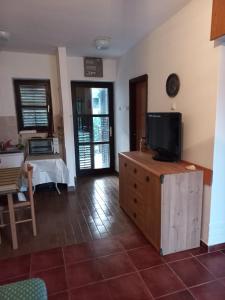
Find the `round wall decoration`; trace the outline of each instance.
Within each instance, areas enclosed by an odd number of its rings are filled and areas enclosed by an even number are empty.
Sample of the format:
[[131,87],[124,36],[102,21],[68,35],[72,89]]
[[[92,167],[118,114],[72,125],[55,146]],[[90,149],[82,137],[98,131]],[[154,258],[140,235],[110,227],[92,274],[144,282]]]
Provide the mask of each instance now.
[[173,73],[169,75],[167,79],[166,86],[166,91],[169,97],[174,97],[178,94],[180,87],[180,81],[178,75],[174,73]]

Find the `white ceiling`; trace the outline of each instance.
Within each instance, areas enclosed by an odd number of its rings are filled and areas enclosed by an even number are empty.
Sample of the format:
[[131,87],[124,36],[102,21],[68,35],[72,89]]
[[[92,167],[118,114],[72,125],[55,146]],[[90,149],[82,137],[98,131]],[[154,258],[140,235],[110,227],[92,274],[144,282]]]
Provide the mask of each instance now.
[[[11,39],[7,42],[0,42],[0,49],[19,51],[45,53],[50,53],[54,52],[57,46],[66,46],[69,55],[80,56],[91,56],[114,57],[120,56],[126,52],[151,31],[183,7],[190,0],[5,0],[1,1],[0,16],[0,30],[5,30],[11,32]],[[93,44],[93,40],[98,36],[109,36],[112,38],[110,50],[105,51],[97,51]]]

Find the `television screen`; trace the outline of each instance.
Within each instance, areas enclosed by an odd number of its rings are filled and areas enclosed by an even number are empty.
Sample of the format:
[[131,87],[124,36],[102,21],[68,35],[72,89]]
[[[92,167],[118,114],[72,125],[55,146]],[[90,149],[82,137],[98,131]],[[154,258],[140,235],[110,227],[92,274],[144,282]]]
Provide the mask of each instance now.
[[181,154],[181,123],[182,117],[181,113],[147,113],[147,143],[149,147],[153,150],[157,152],[157,155],[153,158],[157,160],[166,161],[176,161],[180,160]]

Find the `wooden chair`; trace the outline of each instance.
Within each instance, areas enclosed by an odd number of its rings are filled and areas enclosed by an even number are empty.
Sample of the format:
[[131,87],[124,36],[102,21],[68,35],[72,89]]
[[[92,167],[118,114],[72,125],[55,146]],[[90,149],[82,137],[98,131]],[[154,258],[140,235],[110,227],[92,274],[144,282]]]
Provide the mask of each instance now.
[[[6,226],[4,223],[3,217],[4,205],[3,207],[0,203],[0,229]],[[2,241],[1,236],[1,231],[0,234],[0,245]]]
[[[15,220],[15,225],[22,223],[31,222],[32,222],[33,235],[36,236],[37,234],[36,223],[36,219],[35,212],[33,195],[32,182],[33,167],[31,165],[27,165],[24,170],[23,173],[25,177],[27,180],[28,189],[26,194],[26,200],[24,201],[13,200],[13,207],[14,211],[30,208],[31,216],[28,218],[21,219],[19,220]],[[0,228],[3,227],[7,226],[9,224],[4,223],[4,214],[8,213],[10,208],[9,209],[7,205],[3,206],[0,203]],[[0,236],[0,244],[1,242],[1,234]]]

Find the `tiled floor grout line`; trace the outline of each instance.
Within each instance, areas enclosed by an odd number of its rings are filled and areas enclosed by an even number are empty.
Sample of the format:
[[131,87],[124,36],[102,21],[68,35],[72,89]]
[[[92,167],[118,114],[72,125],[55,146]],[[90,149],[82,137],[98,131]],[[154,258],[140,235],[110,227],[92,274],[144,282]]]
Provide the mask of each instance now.
[[65,265],[69,266],[82,263],[93,261],[98,259],[105,258],[116,255],[123,254],[126,252],[124,251],[120,251],[118,252],[117,252],[110,254],[99,256],[97,256],[90,258],[82,260],[80,260],[70,263],[69,264],[65,262]]
[[183,292],[188,290],[185,288],[184,289],[180,289],[174,292],[165,294],[161,296],[153,298],[157,300],[159,299],[163,299],[163,298],[168,296],[175,295],[178,293]]
[[138,271],[136,272],[139,278],[143,284],[145,288],[145,289],[149,295],[150,295],[152,299],[156,299],[155,298],[148,287],[146,283],[142,277],[140,273],[140,271]]
[[[69,291],[81,288],[87,286],[95,285],[96,284],[105,282],[133,274],[137,274],[140,279],[144,285],[146,290],[150,296],[154,299],[160,299],[169,295],[175,294],[185,290],[188,290],[193,297],[195,299],[196,299],[192,293],[190,289],[194,287],[196,287],[204,285],[208,283],[217,281],[218,280],[214,275],[215,280],[210,281],[189,287],[186,286],[186,285],[174,270],[170,267],[169,263],[173,263],[171,262],[167,263],[169,262],[164,261],[164,263],[161,263],[167,265],[169,268],[184,285],[186,287],[183,289],[178,290],[173,293],[169,293],[156,298],[152,295],[141,275],[140,272],[146,270],[159,266],[160,265],[157,265],[144,269],[139,270],[135,265],[131,259],[128,253],[130,251],[125,251],[125,254],[128,258],[133,267],[134,267],[135,271],[133,272],[124,273],[120,275],[111,277],[109,278],[105,278],[102,274],[103,278],[104,279],[87,284],[76,287],[69,288],[68,284],[66,267],[63,247],[61,247],[61,248],[65,270],[67,289],[58,292],[50,295],[51,296],[65,292],[68,292],[70,298],[70,294]],[[118,254],[124,254],[124,252],[118,252],[116,253],[112,253],[108,255],[97,257],[92,260],[95,260],[102,257],[107,257]],[[54,267],[46,269],[44,270],[49,270],[57,268],[62,266],[63,265],[59,265]],[[30,255],[30,270],[31,272],[32,255]],[[191,257],[179,260],[181,261],[189,259],[196,257],[194,256],[192,257]],[[38,270],[37,273],[40,272],[44,271],[43,268],[42,270]],[[203,265],[203,266],[208,272],[208,269]],[[197,261],[202,265],[199,261],[198,259]]]
[[[97,200],[103,212],[104,212],[101,205],[98,200]],[[100,216],[97,210],[97,213],[100,219],[101,219]],[[109,205],[106,205],[108,209],[109,209],[108,206]],[[108,216],[107,219],[109,222]],[[96,224],[94,220],[95,226]],[[93,217],[93,219],[94,219],[94,218]],[[102,221],[103,220],[101,220],[101,221]],[[104,223],[103,222],[103,224],[104,224]]]
[[[88,228],[90,234],[92,238],[93,241],[93,236],[91,231],[87,223],[87,221],[82,209],[81,209],[82,215]],[[89,209],[86,204],[86,203],[85,201],[85,205],[88,209],[89,212]],[[95,220],[94,222],[97,229],[98,229],[97,224],[96,226]],[[80,204],[78,204],[80,208],[82,208],[80,206]],[[98,217],[99,215],[97,211]],[[93,218],[92,216],[93,220],[95,219]],[[100,235],[100,232],[99,233]]]
[[30,273],[22,273],[22,274],[11,277],[8,277],[3,280],[1,280],[0,285],[0,286],[4,284],[5,281],[17,279],[21,277],[29,275],[28,276],[29,279],[30,277]]
[[[132,272],[124,273],[120,275],[113,276],[109,278],[104,278],[103,274],[102,273],[103,279],[101,280],[95,281],[82,285],[76,287],[72,287],[70,288],[67,283],[67,289],[50,295],[54,295],[59,294],[66,291],[70,291],[94,285],[100,283],[109,282],[107,281],[113,280],[127,276],[134,274],[137,274],[138,276],[141,280],[147,290],[147,291],[153,299],[160,299],[169,295],[172,295],[183,291],[188,290],[192,296],[196,299],[192,293],[190,289],[196,287],[204,285],[213,282],[215,282],[219,279],[216,279],[199,284],[189,287],[185,284],[179,276],[168,264],[169,263],[163,263],[169,267],[169,268],[176,276],[182,283],[185,287],[174,292],[165,294],[159,297],[154,297],[151,293],[148,287],[142,277],[140,273],[142,271],[146,270],[151,269],[160,265],[153,266],[148,268],[139,270],[134,264],[128,254],[126,255],[133,266],[135,270]],[[66,264],[65,266],[65,272],[67,276],[66,269]],[[66,280],[67,281],[67,277]]]
[[[65,278],[67,290],[69,289],[68,281],[67,270],[65,260],[65,256],[64,249],[65,248],[61,247],[62,254],[64,266],[65,274]],[[68,292],[69,296],[68,294],[68,300],[70,300],[70,295]]]
[[[37,273],[44,272],[59,268],[64,266],[64,267],[78,264],[93,261],[95,261],[102,258],[106,258],[112,256],[122,254],[126,254],[127,252],[125,248],[121,244],[122,248],[121,251],[115,252],[105,255],[97,256],[90,258],[82,260],[79,260],[75,262],[68,264],[66,263],[64,249],[65,247],[60,247],[46,250],[46,251],[51,250],[57,249],[61,249],[63,258],[63,264],[52,266],[54,267],[45,268],[37,270],[34,270],[34,273]],[[29,278],[31,275],[31,271],[32,255],[38,253],[39,253],[39,251],[31,254],[30,255],[29,274]],[[9,279],[9,280],[20,276],[20,275],[18,276],[8,277],[7,280]],[[21,276],[24,275],[28,274],[27,273],[25,274],[21,274]],[[134,250],[138,249],[140,248],[136,248]],[[69,247],[71,247],[70,246],[66,246]],[[74,245],[70,245],[72,246]]]
[[30,254],[30,259],[29,272],[29,278],[31,278],[32,266],[32,254]]
[[125,251],[129,252],[141,249],[147,247],[152,246],[150,243],[142,246],[141,246],[129,249],[124,248],[125,250]]
[[99,284],[102,283],[107,283],[109,281],[125,277],[127,276],[136,274],[136,271],[132,272],[131,272],[123,274],[108,278],[95,281],[90,282],[88,283],[77,286],[72,287],[68,287],[68,291],[70,291],[86,287],[95,285],[99,283]]
[[47,296],[51,297],[56,296],[63,293],[67,293],[68,295],[68,299],[66,300],[70,300],[70,298],[69,289],[65,289],[67,290],[63,290],[55,293],[51,293],[51,294]]
[[56,269],[61,268],[65,266],[64,264],[60,264],[62,265],[58,265],[51,267],[42,269],[36,270],[38,271],[34,271],[31,273],[35,273],[37,276],[39,273],[46,272]]
[[[126,250],[121,243],[117,240],[115,240],[121,244],[122,250],[118,252],[107,254],[108,255],[97,256],[89,259],[83,260],[78,261],[70,264],[66,264],[64,252],[64,247],[60,247],[61,251],[62,251],[63,261],[63,265],[59,265],[52,267],[35,271],[37,274],[44,271],[47,271],[58,268],[64,266],[65,270],[67,289],[69,289],[67,275],[67,267],[71,265],[75,265],[81,263],[91,261],[95,261],[102,258],[106,258],[112,256],[120,254],[126,254],[130,262],[138,274],[139,275],[141,276],[139,272],[144,271],[164,264],[169,265],[169,263],[172,263],[176,261],[167,262],[163,260],[162,264],[157,265],[139,270],[135,265],[131,259],[128,253],[142,248],[148,247],[148,245],[145,245],[137,248]],[[115,279],[119,277],[128,275],[135,272],[128,272],[130,273],[125,273],[118,276],[114,276],[109,278],[104,278],[101,282],[107,280]],[[31,274],[32,254],[30,256],[30,268],[29,275]],[[177,261],[187,260],[188,259],[196,257],[194,256],[178,260]],[[142,278],[142,280],[146,287],[146,285]],[[147,290],[149,291],[148,287]]]
[[[85,221],[86,224],[86,219],[84,215],[83,210],[81,206],[81,203],[79,202],[77,202],[77,204],[80,209],[81,214],[83,218]],[[78,225],[80,229],[82,236],[85,236],[83,232],[82,227],[80,224],[80,220],[78,220]],[[88,227],[89,233],[93,241],[93,237],[89,229],[89,225]]]
[[136,271],[137,274],[139,278],[143,284],[145,288],[148,293],[152,298],[153,299],[155,299],[153,295],[145,282],[140,273],[140,271],[136,266],[132,260],[128,253],[128,251],[126,251],[126,256],[127,254],[128,259],[133,266]]
[[198,285],[193,286],[189,288],[188,289],[188,290],[194,299],[198,300],[194,295],[191,289],[206,285],[212,283],[217,282],[217,280],[213,280],[211,281],[205,282]]
[[[186,287],[186,288],[191,294],[194,298],[195,299],[196,299],[191,290],[193,288],[194,288],[205,285],[209,283],[215,282],[218,281],[219,278],[218,278],[205,266],[194,256],[192,257],[195,258],[206,271],[215,279],[211,280],[198,284],[188,287],[179,276],[169,265],[170,264],[167,264],[169,267],[176,275],[182,282]],[[205,253],[205,255],[208,254],[210,253]],[[218,252],[217,250],[216,252]]]
[[184,286],[192,296],[193,298],[197,300],[195,296],[191,293],[191,291],[187,285],[185,283],[180,277],[173,269],[168,263],[166,264],[172,272],[176,277]]
[[[126,250],[124,248],[123,251],[118,252],[109,254],[104,256],[100,256],[90,259],[77,262],[76,263],[68,264],[65,263],[65,270],[66,275],[67,287],[69,291],[81,288],[88,286],[94,285],[98,283],[109,282],[107,281],[113,280],[126,276],[133,274],[138,274],[138,276],[140,276],[139,271],[136,267],[133,262],[130,258]],[[132,272],[124,273],[119,275],[113,276],[109,278],[105,278],[102,272],[100,270],[101,275],[103,279],[85,284],[80,286],[70,288],[68,285],[67,274],[67,267],[73,265],[74,265],[85,262],[91,261],[95,261],[101,258],[106,258],[118,254],[125,254],[128,258],[131,264],[134,268],[134,271]],[[149,293],[149,289],[147,288],[148,293]],[[142,281],[144,280],[141,277]],[[145,284],[145,288],[146,288],[146,284],[144,283]],[[65,260],[63,261],[65,262]],[[64,251],[63,252],[64,254]]]
[[213,276],[214,279],[217,280],[217,277],[203,264],[197,257],[195,258],[206,271]]
[[214,251],[202,253],[195,255],[191,254],[195,257],[196,257],[199,256],[197,257],[202,256],[214,253],[222,251],[220,250],[216,250]]
[[[67,292],[69,292],[69,290],[67,289],[63,289],[65,290],[60,290],[60,291],[48,294],[48,298],[56,295],[59,294]],[[67,300],[70,300],[70,296],[69,299]]]
[[[181,259],[171,260],[172,261],[167,261],[164,259],[166,263],[170,264],[168,263],[174,263],[179,261],[183,261],[194,257],[195,256],[188,256],[190,257],[186,257]],[[162,257],[163,257],[163,256],[162,255]]]
[[214,282],[219,281],[216,279],[212,279],[214,280],[210,280],[196,285],[190,286],[189,289],[195,288],[201,286]]

